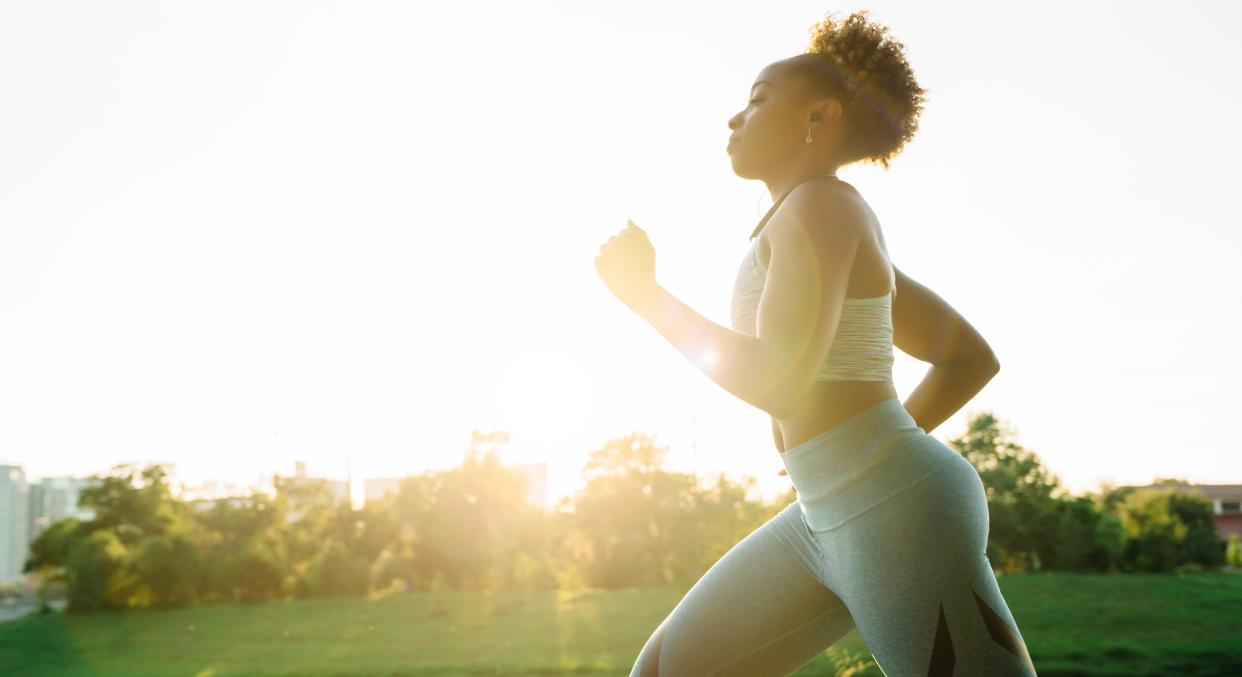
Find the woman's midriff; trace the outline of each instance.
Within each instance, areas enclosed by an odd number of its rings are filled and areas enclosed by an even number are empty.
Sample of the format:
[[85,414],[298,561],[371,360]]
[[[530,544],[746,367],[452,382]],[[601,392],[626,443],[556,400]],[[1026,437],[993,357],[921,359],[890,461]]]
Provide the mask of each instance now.
[[[783,442],[781,452],[790,449],[856,414],[898,394],[892,381],[816,381],[802,406],[791,416],[777,420]],[[885,242],[877,222],[872,227],[873,238],[869,238],[861,245],[853,274],[847,286],[846,295],[850,298],[878,296],[885,293],[879,289],[895,289],[896,275],[889,259]],[[767,269],[770,264],[770,247],[766,228],[759,233],[758,252],[761,264]]]
[[777,420],[781,433],[783,443],[781,453],[796,446],[835,425],[887,399],[898,396],[893,383],[888,381],[819,381],[814,384],[804,404],[791,416]]

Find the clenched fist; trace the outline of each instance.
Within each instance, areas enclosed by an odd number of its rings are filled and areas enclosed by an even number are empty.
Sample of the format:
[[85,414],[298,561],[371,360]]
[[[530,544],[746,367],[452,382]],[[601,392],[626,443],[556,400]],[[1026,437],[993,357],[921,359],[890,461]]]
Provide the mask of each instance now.
[[646,232],[627,219],[627,228],[610,238],[600,249],[600,255],[594,259],[596,271],[612,294],[628,306],[637,311],[647,302],[653,298],[658,287],[655,278],[655,251],[647,236]]

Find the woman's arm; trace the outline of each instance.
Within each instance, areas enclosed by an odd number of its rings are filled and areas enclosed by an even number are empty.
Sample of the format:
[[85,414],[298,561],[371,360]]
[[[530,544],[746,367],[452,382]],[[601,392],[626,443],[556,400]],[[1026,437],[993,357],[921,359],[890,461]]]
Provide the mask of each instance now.
[[640,313],[665,339],[693,361],[698,368],[732,394],[778,418],[785,418],[802,406],[829,351],[841,319],[850,272],[865,229],[863,209],[847,194],[837,191],[818,192],[794,188],[766,225],[770,257],[755,314],[755,335],[734,331],[710,321],[655,283]]
[[[700,370],[733,395],[777,417],[798,401],[789,385],[792,360],[786,345],[800,343],[816,321],[806,299],[818,295],[803,288],[798,297],[784,304],[793,307],[784,309],[792,317],[782,322],[773,322],[764,314],[765,302],[784,294],[770,294],[771,287],[787,287],[789,278],[807,277],[805,258],[777,266],[776,245],[772,246],[774,260],[770,266],[768,288],[760,299],[758,331],[752,336],[717,324],[684,303],[657,282],[654,274],[655,252],[644,231],[630,220],[625,230],[609,239],[602,247],[594,262],[597,272],[614,295],[649,323],[672,345]],[[781,278],[782,284],[771,284],[772,277]],[[773,275],[777,269],[785,275]]]
[[660,285],[656,284],[632,308],[703,373],[736,397],[772,415],[788,408],[788,392],[780,386],[778,375],[785,371],[787,360],[758,338],[720,325],[699,313]]
[[925,432],[931,432],[973,398],[999,372],[999,362],[987,342],[956,310],[927,287],[923,286],[894,267],[897,279],[893,310],[894,345],[912,357],[933,364],[929,372],[903,403],[905,408]]

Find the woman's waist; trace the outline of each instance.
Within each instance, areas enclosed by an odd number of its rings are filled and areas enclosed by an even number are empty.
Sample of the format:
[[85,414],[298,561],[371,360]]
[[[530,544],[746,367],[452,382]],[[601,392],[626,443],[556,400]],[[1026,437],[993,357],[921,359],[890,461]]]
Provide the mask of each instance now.
[[[892,381],[826,381],[814,381],[799,409],[793,414],[777,420],[783,443],[782,447],[786,452],[830,429],[841,424],[884,400],[898,397]],[[858,403],[873,403],[865,406],[860,410]]]
[[831,499],[852,491],[867,492],[870,486],[891,485],[914,480],[961,456],[933,437],[916,428],[898,430],[847,446],[837,441],[803,449],[794,455],[784,454],[782,458],[790,479],[802,500]]
[[890,398],[868,408],[783,453],[782,459],[804,509],[815,512],[819,519],[816,528],[822,528],[831,515],[848,514],[866,507],[942,468],[958,454],[918,427],[897,398]]
[[813,531],[822,532],[834,529],[876,506],[891,500],[898,500],[916,487],[940,477],[945,479],[935,491],[938,501],[953,500],[959,490],[945,487],[962,487],[967,480],[979,485],[978,475],[966,459],[929,436],[925,440],[902,446],[883,457],[882,461],[858,468],[854,473],[829,477],[791,470],[789,474],[798,488],[797,499],[807,524]]
[[[855,447],[861,442],[873,441],[878,434],[892,437],[914,430],[922,431],[906,410],[890,384],[850,382],[849,386],[886,386],[892,394],[886,398],[882,396],[883,388],[872,391],[882,397],[861,409],[851,411],[837,396],[812,395],[808,397],[808,404],[793,416],[778,420],[784,444],[781,454],[785,460],[802,454],[808,449],[837,449]],[[851,402],[855,403],[869,398],[859,396],[857,390]],[[833,399],[838,400],[835,407],[828,403]],[[801,437],[801,441],[789,442]]]

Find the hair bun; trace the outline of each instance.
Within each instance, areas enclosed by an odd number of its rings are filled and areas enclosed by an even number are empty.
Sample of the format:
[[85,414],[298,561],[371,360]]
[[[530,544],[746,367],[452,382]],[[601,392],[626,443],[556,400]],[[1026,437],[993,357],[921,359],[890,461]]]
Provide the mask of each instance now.
[[864,160],[875,162],[887,168],[889,162],[915,134],[923,107],[925,91],[918,83],[906,58],[904,45],[889,35],[888,27],[870,20],[868,10],[858,10],[838,22],[831,13],[810,29],[810,41],[805,53],[814,55],[814,68],[806,74],[821,90],[842,96],[848,132],[846,142],[849,161]]

